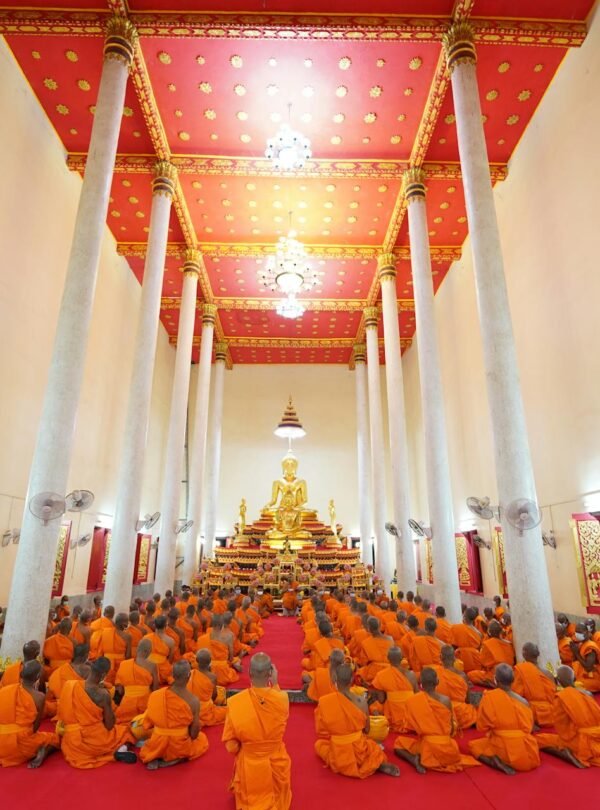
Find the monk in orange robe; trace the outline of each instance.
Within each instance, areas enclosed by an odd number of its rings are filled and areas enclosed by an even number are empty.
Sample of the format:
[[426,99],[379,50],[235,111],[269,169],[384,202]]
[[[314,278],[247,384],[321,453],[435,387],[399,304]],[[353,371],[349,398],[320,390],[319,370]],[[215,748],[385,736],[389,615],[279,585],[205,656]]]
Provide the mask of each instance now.
[[190,604],[190,599],[191,593],[187,589],[182,592],[181,597],[176,606],[180,617],[185,615],[187,609]]
[[159,689],[150,695],[143,723],[144,728],[152,732],[150,738],[146,740],[140,751],[140,758],[150,770],[172,766],[188,760],[194,760],[203,755],[208,749],[208,740],[202,732],[199,716],[200,710],[200,700],[187,689],[191,671],[188,660],[180,660],[173,664],[173,685]]
[[298,609],[298,597],[296,592],[292,587],[288,587],[282,594],[282,600],[283,616],[296,616]]
[[217,705],[216,701],[225,703],[225,689],[217,684],[216,676],[211,670],[211,658],[209,649],[200,649],[196,655],[197,669],[192,669],[187,688],[200,700],[200,722],[202,726],[212,726],[224,723],[227,709],[225,705]]
[[[43,716],[45,699],[43,694],[36,688],[42,673],[42,667],[39,662],[30,660],[23,664],[19,683],[7,685],[0,691],[0,765],[4,767],[15,766],[27,762],[29,768],[38,768],[48,755],[59,748],[59,740],[55,733],[38,731]],[[8,807],[9,800],[5,798]]]
[[373,680],[370,690],[370,696],[383,706],[383,715],[388,719],[390,731],[399,733],[405,730],[405,708],[407,700],[419,689],[417,679],[413,672],[401,666],[403,656],[401,648],[391,647],[388,652],[388,658],[389,666],[379,671]]
[[167,618],[161,614],[154,619],[155,631],[144,637],[152,643],[152,651],[149,657],[149,661],[156,664],[158,669],[159,681],[162,685],[168,683],[171,673],[175,649],[175,645],[173,640],[166,634]]
[[581,623],[576,625],[575,640],[571,643],[571,647],[574,657],[574,669],[576,677],[585,689],[591,692],[600,692],[600,646],[591,640],[591,635],[588,628],[585,624]]
[[444,606],[438,605],[435,610],[435,616],[437,627],[435,635],[444,645],[452,644],[452,626],[446,618],[446,612]]
[[350,691],[353,674],[350,665],[343,664],[337,668],[336,675],[337,690],[320,698],[315,713],[316,730],[319,737],[315,744],[315,752],[333,772],[356,778],[365,778],[378,771],[395,776],[399,775],[399,769],[388,761],[382,748],[367,736],[370,728],[370,717],[366,698]]
[[226,612],[227,608],[227,603],[223,596],[223,591],[218,591],[213,601],[213,613],[222,614]]
[[406,728],[415,732],[417,737],[400,736],[393,742],[396,755],[412,764],[419,773],[424,773],[428,770],[453,773],[478,764],[473,758],[462,754],[454,738],[457,732],[457,725],[449,698],[436,691],[438,684],[438,677],[434,669],[426,667],[421,672],[421,683],[423,691],[412,696],[406,703]]
[[116,725],[110,694],[104,683],[112,664],[107,658],[101,657],[91,664],[90,673],[86,681],[72,680],[66,682],[63,686],[58,708],[59,723],[63,730],[61,749],[68,763],[74,767],[84,769],[96,768],[114,760],[133,765],[137,760],[136,754],[127,750],[127,744],[135,742],[128,725]]
[[334,648],[331,652],[327,666],[317,668],[311,672],[307,672],[303,673],[303,687],[309,700],[316,702],[324,695],[335,691],[335,675],[337,668],[345,662],[345,656],[343,650]]
[[320,667],[326,667],[333,649],[344,650],[344,644],[341,638],[333,636],[333,629],[329,621],[326,619],[320,622],[319,627],[320,636],[312,645],[312,651],[308,657],[302,659],[302,665],[303,669],[310,672],[315,670]]
[[348,643],[348,650],[351,656],[357,664],[362,665],[366,664],[362,643],[369,634],[367,627],[367,623],[369,616],[367,612],[367,607],[365,603],[359,603],[359,615],[361,620],[361,624],[354,632]]
[[567,634],[566,627],[558,621],[555,626],[556,630],[559,654],[562,664],[571,666],[574,662],[574,655],[571,646],[572,638]]
[[431,618],[431,602],[427,599],[423,599],[419,596],[415,596],[415,609],[412,615],[416,617],[419,623],[419,628],[423,630],[426,619]]
[[504,663],[512,667],[515,663],[515,655],[512,643],[502,637],[502,628],[499,622],[493,619],[488,628],[489,637],[483,642],[480,654],[482,667],[478,670],[468,670],[468,676],[472,683],[494,689],[494,673],[497,665]]
[[410,614],[407,620],[406,625],[407,631],[400,641],[400,646],[402,650],[404,658],[409,668],[412,668],[413,662],[412,656],[413,654],[413,643],[416,636],[419,631],[418,624],[418,620]]
[[441,664],[432,667],[437,672],[438,679],[437,692],[450,698],[454,714],[459,728],[464,729],[474,726],[477,720],[477,709],[469,703],[469,680],[463,671],[457,668],[454,649],[451,645],[444,645],[441,650]]
[[167,613],[167,626],[165,632],[174,641],[174,655],[173,662],[178,661],[186,652],[186,636],[183,630],[177,625],[180,619],[180,615],[176,607],[172,607]]
[[358,676],[363,682],[367,686],[371,684],[377,673],[388,666],[388,655],[389,649],[395,645],[391,636],[383,635],[380,630],[380,623],[378,617],[372,616],[367,619],[367,627],[369,634],[363,641],[362,645],[365,663],[357,672]]
[[91,637],[91,626],[92,616],[91,612],[87,610],[83,610],[76,619],[74,611],[70,636],[74,645],[84,644],[89,646]]
[[92,621],[94,621],[101,618],[102,614],[102,598],[99,596],[95,596],[93,599],[93,606],[91,611],[92,615]]
[[177,621],[177,627],[183,632],[185,640],[185,652],[190,653],[195,653],[197,645],[197,639],[201,629],[199,624],[195,618],[196,612],[194,606],[188,604],[185,612]]
[[539,649],[535,644],[528,642],[522,647],[522,654],[524,661],[514,667],[515,678],[513,686],[513,690],[527,700],[534,716],[535,723],[539,726],[553,726],[553,706],[556,694],[556,687],[555,680],[549,672],[542,670],[538,663],[539,655]]
[[43,650],[43,655],[45,662],[45,675],[47,679],[54,671],[65,663],[72,661],[74,647],[73,642],[69,636],[72,626],[71,619],[65,618],[59,623],[57,632],[45,640]]
[[109,683],[114,684],[115,676],[121,662],[131,658],[131,637],[127,631],[129,620],[128,614],[123,613],[119,613],[115,619],[114,625],[102,630],[100,639],[97,649],[99,655],[106,658],[111,661],[111,669],[106,679]]
[[415,636],[412,643],[411,663],[413,671],[418,674],[424,667],[438,665],[441,663],[441,650],[442,644],[436,635],[437,625],[436,620],[430,617],[425,620],[423,631]]
[[407,591],[406,596],[406,600],[402,602],[401,597],[399,592],[398,596],[398,600],[399,608],[401,609],[409,616],[414,612],[415,608],[414,597],[414,593],[411,591]]
[[484,738],[471,741],[468,746],[472,754],[483,763],[508,774],[533,770],[540,764],[538,743],[532,734],[533,722],[533,713],[529,707],[526,700],[512,690],[514,675],[512,667],[507,664],[501,664],[496,667],[495,678],[498,688],[484,694],[478,710],[477,729],[487,733]]
[[21,681],[21,674],[23,667],[27,662],[34,661],[39,657],[41,650],[39,642],[34,640],[25,643],[22,650],[23,660],[14,662],[6,667],[0,681],[0,689],[10,685],[18,685]]
[[213,618],[211,631],[198,639],[198,648],[209,648],[212,660],[211,668],[216,676],[218,685],[225,687],[239,680],[239,674],[241,666],[233,654],[233,645],[228,635],[224,632],[223,623],[223,616],[216,614]]
[[499,621],[501,620],[505,612],[505,610],[502,605],[500,596],[493,596],[494,608],[494,612],[495,618]]
[[268,618],[274,611],[274,607],[273,598],[270,592],[259,589],[257,592],[258,601],[262,618]]
[[238,660],[249,654],[252,648],[248,645],[241,642],[241,627],[231,611],[227,610],[223,615],[223,629],[221,635],[228,645],[231,644],[233,657]]
[[88,662],[89,648],[86,644],[75,645],[73,660],[58,668],[50,677],[48,681],[46,690],[45,717],[54,718],[58,709],[58,702],[65,683],[70,680],[76,680],[85,681],[89,675],[90,669]]
[[228,752],[236,755],[233,777],[230,788],[234,795],[237,810],[288,810],[291,804],[291,763],[283,739],[289,714],[289,699],[287,693],[279,689],[276,668],[269,657],[262,652],[251,657],[250,666],[251,687],[229,698],[222,739]]
[[93,660],[99,656],[98,649],[103,630],[114,626],[114,621],[115,610],[113,606],[109,605],[104,608],[103,616],[93,621],[90,626],[91,633],[90,644],[90,659]]
[[149,660],[152,650],[152,643],[147,639],[142,639],[138,645],[136,658],[123,660],[120,664],[115,677],[115,692],[121,697],[116,710],[116,718],[119,723],[131,722],[137,715],[141,714],[146,710],[150,693],[159,688],[158,666]]
[[553,710],[553,722],[556,734],[547,733],[536,735],[536,739],[541,750],[564,759],[577,767],[600,766],[600,707],[591,693],[575,686],[575,674],[571,667],[562,664],[557,671],[557,679],[562,689],[556,693]]
[[481,645],[483,639],[481,633],[475,628],[473,623],[478,613],[477,608],[468,608],[463,615],[463,624],[452,624],[452,644],[456,649],[458,658],[463,662],[465,672],[469,673],[472,670],[481,670],[482,666],[480,652]]
[[132,610],[129,614],[129,622],[127,630],[131,640],[131,657],[135,658],[137,654],[137,648],[139,643],[146,634],[150,632],[150,629],[140,622],[140,613],[136,610]]
[[401,640],[407,633],[406,621],[407,617],[404,611],[398,610],[395,615],[395,619],[386,621],[383,629],[386,634],[391,636],[394,641],[394,644],[398,646]]

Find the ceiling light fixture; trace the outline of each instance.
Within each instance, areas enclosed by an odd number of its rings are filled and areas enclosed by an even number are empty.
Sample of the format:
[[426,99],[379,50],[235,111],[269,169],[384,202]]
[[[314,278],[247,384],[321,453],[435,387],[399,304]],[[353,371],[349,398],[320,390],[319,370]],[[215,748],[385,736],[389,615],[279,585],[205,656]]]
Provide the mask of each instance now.
[[290,124],[291,112],[291,104],[288,104],[288,122],[283,124],[276,136],[267,140],[267,146],[265,152],[265,157],[273,162],[275,169],[279,171],[290,171],[299,170],[303,168],[312,155],[310,140],[297,131],[293,130]]

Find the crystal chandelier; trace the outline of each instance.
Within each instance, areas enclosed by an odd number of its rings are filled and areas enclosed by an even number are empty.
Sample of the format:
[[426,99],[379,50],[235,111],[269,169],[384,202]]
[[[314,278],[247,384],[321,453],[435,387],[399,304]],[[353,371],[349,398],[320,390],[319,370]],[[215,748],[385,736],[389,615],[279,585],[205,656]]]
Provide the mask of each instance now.
[[[273,162],[275,169],[279,171],[288,171],[299,170],[303,168],[312,155],[310,140],[299,132],[292,129],[289,122],[282,125],[276,136],[267,140],[267,147],[265,151],[265,157]],[[288,104],[288,119],[291,118],[291,104]]]
[[305,307],[297,299],[294,294],[290,294],[287,298],[281,299],[277,304],[276,311],[279,316],[290,319],[295,319],[302,316],[305,311]]
[[300,293],[313,290],[316,286],[321,284],[320,276],[323,274],[314,269],[309,262],[305,247],[295,237],[295,231],[290,231],[288,235],[280,237],[275,249],[275,253],[267,259],[266,266],[258,271],[258,281],[266,288],[274,292],[281,292],[286,297],[277,305],[277,313],[283,317],[292,318],[300,317],[305,309],[295,296]]

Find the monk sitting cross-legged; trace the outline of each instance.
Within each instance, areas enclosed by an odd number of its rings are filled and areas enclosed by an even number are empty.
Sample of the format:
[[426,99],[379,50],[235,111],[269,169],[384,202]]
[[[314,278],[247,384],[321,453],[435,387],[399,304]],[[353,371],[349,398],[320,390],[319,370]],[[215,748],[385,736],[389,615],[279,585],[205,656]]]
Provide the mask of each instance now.
[[517,771],[527,771],[535,769],[540,763],[538,743],[532,734],[533,722],[533,714],[526,700],[512,690],[514,676],[512,668],[507,664],[499,664],[495,671],[495,680],[498,688],[484,694],[478,710],[477,730],[487,732],[484,738],[471,741],[468,746],[472,754],[483,763],[507,774],[513,774]]
[[70,635],[72,627],[72,621],[68,618],[64,618],[59,623],[57,632],[46,639],[44,643],[43,651],[43,655],[45,662],[45,672],[46,680],[57,669],[64,664],[71,661],[73,656],[74,645]]
[[303,682],[303,689],[310,700],[317,702],[324,695],[335,691],[335,673],[338,667],[345,662],[345,656],[343,650],[335,648],[331,650],[328,665],[323,667],[319,667],[311,672],[304,672],[302,676]]
[[406,702],[418,689],[417,679],[413,672],[401,666],[403,657],[402,650],[397,647],[391,647],[388,651],[388,658],[389,666],[379,671],[372,682],[370,693],[383,708],[383,713],[389,722],[390,730],[397,733],[404,731]]
[[481,670],[482,666],[480,651],[482,640],[481,634],[473,624],[478,612],[476,608],[467,608],[463,614],[463,624],[452,624],[452,638],[451,643],[456,649],[458,658],[463,662],[464,670],[468,674],[471,670]]
[[537,735],[536,739],[541,750],[564,759],[579,768],[591,766],[600,767],[600,707],[589,692],[575,686],[575,674],[571,667],[562,664],[557,671],[557,679],[562,689],[556,693],[553,714],[553,722],[556,734],[546,733]]
[[151,642],[152,650],[148,660],[157,665],[160,684],[166,684],[170,678],[175,650],[175,644],[172,638],[166,633],[167,619],[164,615],[158,615],[154,621],[154,632],[148,634],[145,638]]
[[92,615],[91,611],[83,610],[77,616],[75,609],[74,610],[72,620],[72,627],[70,635],[74,645],[81,644],[85,644],[89,646],[91,637],[91,629]]
[[140,758],[150,770],[167,767],[198,758],[204,754],[208,748],[208,740],[202,732],[199,716],[201,701],[186,688],[191,670],[187,660],[180,660],[173,665],[173,684],[169,687],[163,687],[150,695],[143,723],[144,728],[152,731],[150,738],[145,742],[140,752]]
[[233,654],[233,643],[230,632],[224,630],[224,615],[217,614],[213,616],[210,631],[198,640],[198,646],[210,649],[212,662],[211,668],[216,676],[218,685],[227,686],[237,681],[242,667]]
[[129,622],[128,614],[124,613],[119,613],[116,617],[113,626],[103,629],[98,646],[98,654],[106,658],[111,661],[111,670],[105,680],[113,685],[115,676],[121,662],[131,658],[131,637],[127,630]]
[[159,682],[157,665],[149,660],[152,649],[152,645],[149,639],[142,639],[138,645],[136,658],[122,661],[118,668],[115,680],[115,691],[121,698],[116,710],[116,718],[119,723],[130,722],[135,717],[145,711],[151,691],[159,688]]
[[367,702],[364,696],[359,696],[350,691],[353,674],[350,665],[344,664],[337,668],[335,675],[338,690],[321,698],[315,711],[316,730],[319,737],[315,744],[315,752],[333,772],[356,778],[365,778],[379,771],[394,776],[400,775],[398,767],[388,762],[383,749],[375,742],[367,736],[370,726],[370,720]]
[[414,672],[418,674],[425,666],[439,665],[441,661],[441,652],[442,642],[436,637],[437,625],[436,620],[432,618],[426,618],[424,622],[424,629],[421,633],[417,633],[414,638],[412,644],[411,662]]
[[45,716],[50,718],[54,718],[58,709],[58,703],[65,683],[70,680],[74,680],[85,681],[89,675],[90,667],[88,663],[89,649],[88,644],[79,644],[75,646],[73,660],[58,668],[51,676],[48,681],[46,691]]
[[199,623],[196,619],[196,609],[194,605],[188,604],[184,613],[177,621],[177,627],[183,632],[185,639],[185,652],[193,654],[196,650],[198,636],[201,628]]
[[200,649],[196,655],[197,669],[192,670],[187,687],[200,701],[200,721],[203,726],[212,726],[224,723],[227,709],[225,705],[216,705],[225,702],[225,687],[218,686],[216,676],[211,670],[211,657],[209,649]]
[[582,686],[590,692],[600,692],[600,646],[591,639],[591,634],[587,626],[583,622],[576,625],[575,639],[571,644],[574,660],[573,666],[577,680],[581,682]]
[[562,664],[571,666],[574,661],[574,656],[571,647],[572,638],[568,635],[566,626],[559,622],[556,622],[555,626],[557,638],[559,654]]
[[131,658],[135,658],[137,654],[137,647],[144,636],[149,632],[149,628],[140,622],[140,613],[136,610],[132,610],[129,614],[129,624],[127,628],[127,632],[131,639]]
[[20,684],[22,668],[27,662],[34,661],[39,657],[41,649],[39,642],[34,640],[25,643],[22,650],[23,660],[15,662],[6,667],[0,681],[0,689],[10,685]]
[[366,663],[356,672],[365,685],[370,685],[377,674],[388,666],[388,654],[389,650],[394,644],[393,640],[390,636],[382,634],[380,630],[380,623],[378,617],[370,616],[367,621],[368,636],[362,641],[362,647]]
[[4,767],[15,766],[27,762],[30,768],[38,768],[48,755],[59,748],[58,736],[54,733],[38,731],[43,716],[45,699],[43,694],[36,689],[42,673],[42,667],[39,662],[30,660],[23,664],[19,683],[7,685],[0,691],[0,765]]
[[398,736],[394,742],[394,750],[397,756],[406,760],[414,766],[418,773],[424,773],[428,770],[447,772],[456,772],[478,764],[473,758],[462,754],[454,738],[457,732],[457,727],[450,698],[437,692],[438,678],[434,669],[426,667],[421,672],[421,683],[423,691],[412,696],[406,703],[406,728],[415,732],[416,737]]
[[98,618],[91,622],[90,627],[91,632],[90,643],[90,659],[93,660],[99,656],[99,646],[103,630],[114,626],[115,608],[111,605],[107,605],[104,609],[103,616]]
[[291,803],[291,763],[283,739],[289,714],[289,699],[287,694],[279,689],[276,669],[267,654],[259,653],[252,656],[250,666],[251,687],[238,693],[229,699],[222,739],[228,752],[235,755],[234,772],[230,788],[234,795],[237,810],[287,810]]
[[450,698],[459,729],[470,728],[476,724],[477,718],[477,709],[469,703],[469,683],[466,674],[456,667],[455,653],[452,645],[444,645],[441,650],[441,665],[433,666],[438,676],[437,692]]
[[553,705],[556,694],[556,685],[554,679],[550,673],[541,669],[538,663],[539,655],[539,649],[534,643],[527,642],[522,649],[523,662],[518,664],[514,668],[515,678],[513,686],[513,690],[527,700],[533,713],[535,723],[539,726],[548,726],[553,725]]
[[331,624],[326,618],[319,623],[319,629],[320,637],[312,643],[312,650],[310,654],[307,658],[302,659],[302,663],[303,669],[311,672],[317,669],[328,665],[329,658],[333,649],[338,649],[343,650],[345,646],[341,638],[333,636],[333,629]]
[[482,668],[477,670],[469,670],[468,675],[472,683],[494,689],[494,673],[496,666],[503,663],[513,667],[515,662],[514,648],[511,642],[502,638],[502,627],[498,621],[494,620],[489,623],[488,631],[489,637],[483,642],[480,653]]
[[99,767],[115,760],[133,765],[137,760],[136,754],[127,750],[127,744],[134,741],[128,726],[116,724],[115,717],[109,692],[104,683],[112,664],[107,658],[101,657],[92,663],[87,681],[71,680],[66,682],[63,687],[58,708],[58,716],[63,732],[61,750],[68,763],[74,767],[86,769]]

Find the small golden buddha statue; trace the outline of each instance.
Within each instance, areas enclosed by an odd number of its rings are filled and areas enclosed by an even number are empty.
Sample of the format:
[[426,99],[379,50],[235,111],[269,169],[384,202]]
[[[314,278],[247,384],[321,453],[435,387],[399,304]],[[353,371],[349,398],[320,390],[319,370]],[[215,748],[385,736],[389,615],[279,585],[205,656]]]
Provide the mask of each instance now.
[[334,501],[332,498],[329,502],[329,508],[330,524],[331,530],[335,533],[337,533],[336,520],[336,514]]
[[239,515],[240,519],[239,524],[239,532],[241,535],[244,531],[246,526],[246,510],[247,512],[246,499],[242,498],[239,509]]
[[307,503],[307,486],[305,480],[296,478],[298,462],[292,452],[288,451],[282,462],[283,477],[273,482],[271,500],[265,507],[262,513],[273,516],[274,528],[267,533],[266,537],[270,539],[281,539],[285,537],[302,538],[311,536],[310,532],[301,530],[305,504]]

